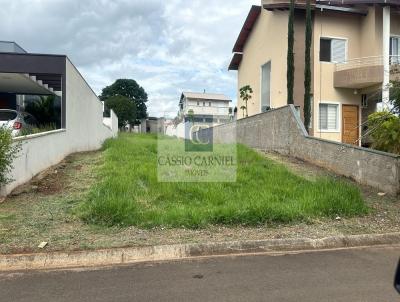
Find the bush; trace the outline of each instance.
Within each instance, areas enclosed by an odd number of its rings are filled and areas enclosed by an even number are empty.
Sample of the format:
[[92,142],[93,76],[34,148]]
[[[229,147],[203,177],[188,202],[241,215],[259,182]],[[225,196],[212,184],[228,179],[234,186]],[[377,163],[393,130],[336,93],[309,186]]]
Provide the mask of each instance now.
[[0,186],[8,183],[13,180],[9,178],[8,175],[12,168],[13,161],[17,156],[21,148],[21,144],[13,142],[11,131],[0,126]]
[[371,132],[372,143],[372,147],[378,150],[398,154],[400,154],[400,118],[392,113],[385,111],[383,112],[378,112],[371,114],[368,118],[368,126]]

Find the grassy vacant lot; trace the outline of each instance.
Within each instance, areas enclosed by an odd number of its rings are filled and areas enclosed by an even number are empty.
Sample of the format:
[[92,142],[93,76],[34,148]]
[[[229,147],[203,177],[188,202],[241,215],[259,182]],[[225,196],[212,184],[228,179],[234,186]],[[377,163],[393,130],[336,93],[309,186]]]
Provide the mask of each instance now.
[[[400,232],[400,199],[395,196],[379,196],[377,191],[365,186],[358,186],[362,191],[362,195],[369,209],[368,214],[346,217],[340,214],[341,218],[337,220],[335,215],[310,217],[301,221],[283,222],[269,221],[255,225],[245,226],[241,224],[233,225],[211,224],[201,228],[190,228],[158,226],[151,228],[143,228],[139,226],[103,225],[84,222],[81,218],[83,205],[88,202],[88,197],[95,192],[96,182],[99,186],[111,155],[109,149],[101,151],[73,154],[57,165],[46,170],[24,186],[19,188],[0,205],[0,253],[22,253],[43,251],[36,246],[43,241],[49,242],[44,251],[68,251],[133,246],[147,246],[182,243],[197,243],[241,240],[245,239],[256,240],[278,238],[321,238],[329,236],[357,234]],[[266,154],[267,162],[278,163],[286,167],[302,181],[307,180],[312,184],[320,177],[328,177],[332,180],[338,177],[323,169],[290,158],[277,156],[273,154]],[[351,185],[357,185],[347,179],[341,179]],[[263,189],[265,182],[256,189]],[[280,186],[282,191],[285,186]]]
[[[96,172],[98,181],[90,190],[85,201],[79,210],[79,214],[86,222],[110,226],[117,225],[131,225],[143,228],[149,228],[157,226],[199,228],[209,225],[259,225],[267,222],[284,223],[309,220],[320,217],[349,217],[367,213],[367,208],[358,188],[350,183],[327,177],[318,177],[313,180],[304,178],[290,171],[284,166],[257,153],[242,145],[238,145],[238,154],[237,183],[158,183],[157,178],[157,140],[155,136],[122,134],[117,140],[107,141],[105,145],[104,164],[98,167]],[[177,142],[171,139],[172,144]]]

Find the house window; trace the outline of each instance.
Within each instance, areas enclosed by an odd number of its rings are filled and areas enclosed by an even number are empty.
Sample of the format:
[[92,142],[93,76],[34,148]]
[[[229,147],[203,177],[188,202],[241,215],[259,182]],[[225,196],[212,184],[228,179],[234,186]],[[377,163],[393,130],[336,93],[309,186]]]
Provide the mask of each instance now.
[[271,62],[268,62],[261,67],[261,112],[266,112],[270,107],[270,92],[271,72]]
[[368,108],[368,96],[366,94],[362,94],[361,99],[361,107],[364,108]]
[[320,41],[320,61],[323,62],[341,63],[346,61],[346,40],[342,39],[321,38]]
[[336,104],[320,104],[319,107],[319,127],[321,131],[325,130],[326,131],[337,131],[338,129],[338,112],[339,106]]
[[197,102],[197,106],[200,106],[200,102],[198,100]]
[[205,106],[205,102],[203,102],[203,108]]
[[391,58],[390,60],[391,64],[400,64],[400,37],[391,37],[390,40],[390,54]]
[[209,102],[209,107],[211,107],[211,102]]

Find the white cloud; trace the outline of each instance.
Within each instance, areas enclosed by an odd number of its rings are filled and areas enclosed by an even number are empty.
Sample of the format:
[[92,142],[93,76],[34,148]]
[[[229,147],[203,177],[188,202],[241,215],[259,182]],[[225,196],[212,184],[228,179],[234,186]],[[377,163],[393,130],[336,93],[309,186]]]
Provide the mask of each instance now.
[[0,0],[0,40],[14,40],[31,52],[67,54],[79,69],[96,92],[100,93],[102,88],[118,78],[133,78],[149,93],[148,107],[150,115],[161,115],[164,111],[176,112],[181,90],[197,91],[222,92],[236,99],[236,73],[227,71],[232,47],[252,3],[259,4],[260,0],[239,0],[232,3],[222,0],[145,0],[120,0],[116,1],[100,0],[13,0]]

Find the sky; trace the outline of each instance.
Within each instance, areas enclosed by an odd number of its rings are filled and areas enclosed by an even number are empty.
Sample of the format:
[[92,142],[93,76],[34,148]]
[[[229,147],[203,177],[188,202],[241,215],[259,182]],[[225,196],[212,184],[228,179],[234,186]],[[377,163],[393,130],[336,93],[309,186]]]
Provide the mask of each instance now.
[[232,54],[232,48],[252,4],[259,4],[261,0],[238,0],[229,2],[224,0],[43,0],[0,0],[0,40],[15,41],[29,52],[38,53],[66,54],[78,68],[95,92],[100,95],[102,89],[119,78],[135,79],[149,94],[148,111],[150,116],[160,116],[176,113],[181,92],[186,91],[224,93],[236,101],[236,72],[227,70]]

